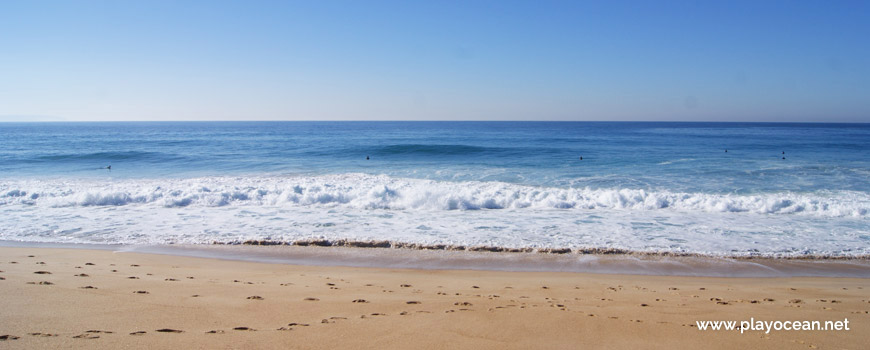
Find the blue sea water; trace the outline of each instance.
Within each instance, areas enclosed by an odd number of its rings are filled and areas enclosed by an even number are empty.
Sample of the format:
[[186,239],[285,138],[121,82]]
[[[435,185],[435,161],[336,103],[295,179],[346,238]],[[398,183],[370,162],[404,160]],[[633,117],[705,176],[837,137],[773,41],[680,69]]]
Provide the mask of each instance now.
[[0,131],[0,240],[99,243],[208,243],[262,239],[291,241],[311,238],[394,241],[407,243],[513,247],[615,248],[637,251],[676,252],[731,256],[870,255],[870,157],[870,124],[595,122],[120,122],[114,123],[1,123]]

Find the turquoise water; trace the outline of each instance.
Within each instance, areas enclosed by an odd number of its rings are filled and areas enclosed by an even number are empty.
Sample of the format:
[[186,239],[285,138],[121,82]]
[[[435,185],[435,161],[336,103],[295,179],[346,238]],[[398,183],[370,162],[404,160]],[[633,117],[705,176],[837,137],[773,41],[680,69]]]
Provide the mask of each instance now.
[[0,123],[0,220],[6,224],[0,238],[27,241],[107,243],[189,243],[232,242],[250,239],[294,240],[312,238],[397,241],[414,243],[533,247],[610,248],[729,255],[862,255],[870,253],[870,157],[870,125],[854,124],[506,122],[153,122],[141,123]]

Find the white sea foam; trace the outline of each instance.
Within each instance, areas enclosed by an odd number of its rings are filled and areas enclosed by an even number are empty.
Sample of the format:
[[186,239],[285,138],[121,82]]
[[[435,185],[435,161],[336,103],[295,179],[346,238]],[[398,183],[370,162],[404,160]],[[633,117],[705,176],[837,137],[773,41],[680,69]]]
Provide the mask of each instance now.
[[595,210],[600,209],[700,211],[705,212],[745,212],[761,214],[791,214],[830,217],[866,217],[870,211],[870,197],[867,193],[850,191],[803,193],[718,194],[704,193],[686,193],[637,189],[608,189],[536,187],[497,182],[445,182],[356,174],[280,177],[224,177],[180,179],[98,181],[91,180],[67,181],[27,180],[0,183],[0,205],[20,204],[53,207],[121,206],[132,205],[169,207],[189,207],[260,206],[406,210],[555,209]]
[[282,241],[309,239],[387,240],[406,243],[463,245],[467,246],[601,248],[722,255],[870,255],[870,226],[868,222],[870,199],[864,192],[762,193],[745,195],[614,189],[536,187],[497,182],[445,182],[356,174],[317,176],[257,177],[223,177],[139,180],[29,180],[0,182],[0,239],[57,242],[106,243],[205,243],[264,239]]

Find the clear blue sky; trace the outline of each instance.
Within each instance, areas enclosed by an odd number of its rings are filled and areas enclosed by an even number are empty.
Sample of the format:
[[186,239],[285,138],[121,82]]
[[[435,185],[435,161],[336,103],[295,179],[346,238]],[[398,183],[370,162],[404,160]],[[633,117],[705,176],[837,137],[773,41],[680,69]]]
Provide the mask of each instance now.
[[819,121],[870,122],[870,1],[564,1],[226,1],[78,1],[0,0],[0,120],[629,120],[748,121]]

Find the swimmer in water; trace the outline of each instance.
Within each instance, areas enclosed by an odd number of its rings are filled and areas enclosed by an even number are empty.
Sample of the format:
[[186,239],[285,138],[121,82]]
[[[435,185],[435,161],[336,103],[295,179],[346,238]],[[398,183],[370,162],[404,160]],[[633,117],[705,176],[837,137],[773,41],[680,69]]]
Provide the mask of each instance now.
[[366,160],[370,160],[370,157],[368,156],[366,156]]

